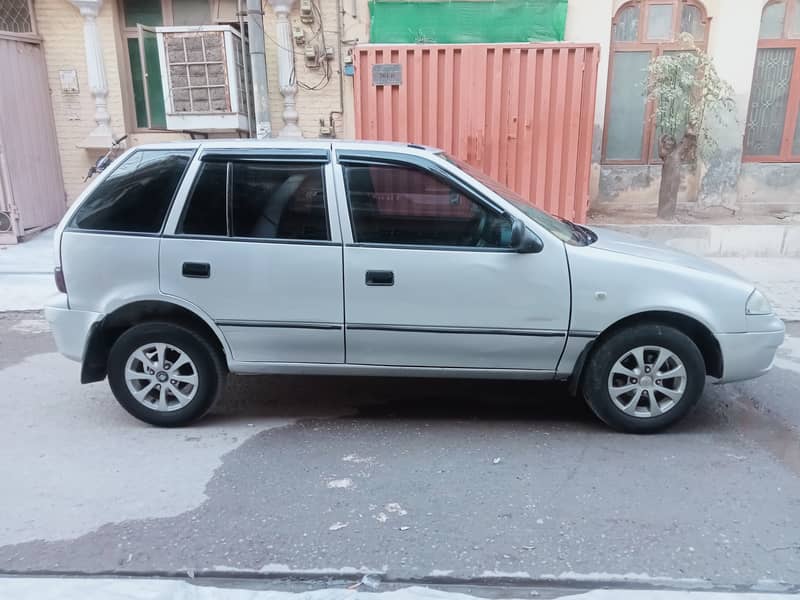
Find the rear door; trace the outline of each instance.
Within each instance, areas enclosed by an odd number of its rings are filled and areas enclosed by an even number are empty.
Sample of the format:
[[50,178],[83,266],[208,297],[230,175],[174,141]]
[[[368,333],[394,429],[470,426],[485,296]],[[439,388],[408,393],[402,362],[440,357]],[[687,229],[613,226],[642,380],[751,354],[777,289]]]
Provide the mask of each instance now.
[[223,331],[236,362],[337,363],[344,362],[342,249],[338,221],[330,219],[329,191],[332,187],[332,173],[327,150],[305,152],[229,151],[203,152],[194,182],[172,233],[162,240],[160,255],[160,282],[162,292],[185,299],[210,316]]
[[339,204],[346,243],[344,252],[347,362],[356,364],[429,367],[526,370],[552,374],[564,347],[570,314],[569,280],[564,245],[549,238],[539,254],[520,254],[510,248],[512,217],[425,158],[386,153],[369,153],[341,150],[338,159],[341,166],[340,190],[348,202]]

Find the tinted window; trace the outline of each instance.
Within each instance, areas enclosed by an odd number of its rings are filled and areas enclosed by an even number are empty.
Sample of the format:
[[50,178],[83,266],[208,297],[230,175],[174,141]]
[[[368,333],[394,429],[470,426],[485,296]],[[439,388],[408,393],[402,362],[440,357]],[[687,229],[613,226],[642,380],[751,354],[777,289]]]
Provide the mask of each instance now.
[[498,214],[473,200],[444,181],[422,170],[409,166],[388,166],[345,166],[345,174],[355,241],[365,243],[502,248],[509,248],[512,222],[507,216]]
[[279,239],[329,240],[328,232],[322,165],[300,165],[273,163],[243,163],[232,163],[231,207],[232,235],[236,237]]
[[129,232],[156,233],[160,231],[177,187],[192,155],[191,151],[144,150],[132,154],[107,177],[78,208],[70,225],[81,229]]
[[227,236],[226,199],[226,181],[227,163],[207,162],[202,165],[189,198],[182,223],[178,229],[179,233],[198,235]]
[[568,221],[554,216],[534,206],[532,202],[497,181],[492,179],[475,167],[454,157],[441,152],[440,156],[457,167],[512,204],[554,235],[563,241],[573,243],[585,243],[575,236],[575,227]]

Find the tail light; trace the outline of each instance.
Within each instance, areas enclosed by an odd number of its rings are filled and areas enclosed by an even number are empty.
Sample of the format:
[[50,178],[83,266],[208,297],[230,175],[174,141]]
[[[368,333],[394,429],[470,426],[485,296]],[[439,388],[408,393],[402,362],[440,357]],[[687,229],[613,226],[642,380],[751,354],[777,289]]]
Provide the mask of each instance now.
[[59,292],[67,294],[67,290],[63,271],[61,267],[56,267],[54,271],[55,283],[57,288]]

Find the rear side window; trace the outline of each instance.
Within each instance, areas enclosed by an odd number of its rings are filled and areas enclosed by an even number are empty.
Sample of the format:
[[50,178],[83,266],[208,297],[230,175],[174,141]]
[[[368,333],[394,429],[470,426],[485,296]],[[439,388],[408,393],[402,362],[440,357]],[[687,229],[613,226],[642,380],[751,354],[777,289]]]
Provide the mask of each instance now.
[[204,162],[188,201],[183,220],[177,229],[180,234],[280,240],[330,240],[328,225],[323,173],[324,165],[318,163],[244,162]]
[[70,224],[71,227],[86,230],[147,233],[156,233],[160,232],[177,188],[192,156],[193,151],[157,150],[142,150],[132,154],[113,170],[109,175],[78,208]]
[[231,234],[236,237],[271,239],[329,240],[323,181],[322,164],[304,165],[257,163],[232,163],[231,205],[232,227]]

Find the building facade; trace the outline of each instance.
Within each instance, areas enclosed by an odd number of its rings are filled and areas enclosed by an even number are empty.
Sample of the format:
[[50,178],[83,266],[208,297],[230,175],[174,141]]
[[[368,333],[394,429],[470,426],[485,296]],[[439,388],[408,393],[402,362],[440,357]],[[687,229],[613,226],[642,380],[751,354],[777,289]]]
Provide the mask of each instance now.
[[[712,55],[720,75],[734,87],[736,111],[713,129],[719,148],[696,166],[686,164],[680,199],[683,206],[701,209],[713,206],[758,213],[800,210],[795,186],[800,178],[800,79],[800,0],[478,0],[458,2],[366,0],[264,0],[263,28],[265,40],[272,135],[356,137],[357,103],[354,94],[354,56],[364,44],[572,42],[599,47],[591,151],[590,200],[597,210],[614,214],[638,210],[654,212],[661,168],[654,148],[657,135],[649,119],[653,109],[643,95],[646,65],[652,56],[676,50],[677,35],[687,31]],[[249,82],[248,46],[240,39],[246,15],[245,0],[0,0],[0,40],[37,46],[42,52],[52,115],[40,115],[52,122],[58,151],[53,167],[60,170],[67,205],[83,189],[86,171],[115,139],[127,134],[126,145],[194,137],[252,136],[256,133]],[[0,128],[0,149],[13,154],[13,144]],[[7,206],[14,181],[5,181]]]

